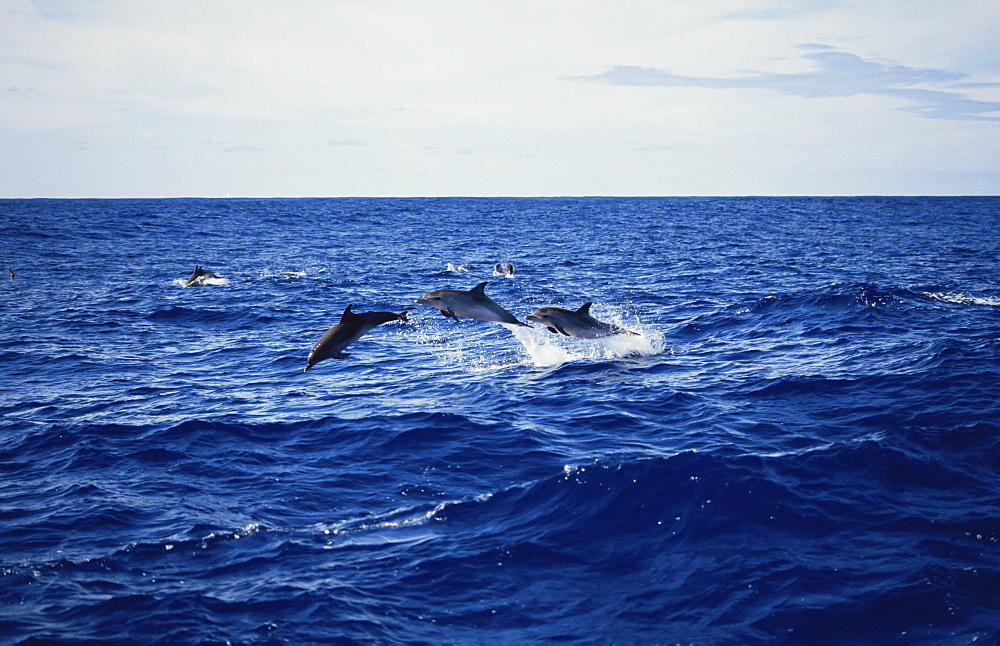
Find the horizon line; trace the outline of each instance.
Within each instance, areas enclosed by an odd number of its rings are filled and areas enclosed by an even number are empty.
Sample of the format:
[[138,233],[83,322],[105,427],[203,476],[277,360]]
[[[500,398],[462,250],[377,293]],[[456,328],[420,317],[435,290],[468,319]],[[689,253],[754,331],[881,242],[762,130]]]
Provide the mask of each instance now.
[[227,195],[223,196],[195,195],[151,196],[26,196],[14,197],[0,196],[0,200],[147,200],[193,199],[210,200],[333,199],[592,199],[715,198],[828,198],[893,197],[1000,197],[1000,193],[828,193],[725,194],[592,194],[500,195],[330,195],[302,195],[298,196],[284,195]]

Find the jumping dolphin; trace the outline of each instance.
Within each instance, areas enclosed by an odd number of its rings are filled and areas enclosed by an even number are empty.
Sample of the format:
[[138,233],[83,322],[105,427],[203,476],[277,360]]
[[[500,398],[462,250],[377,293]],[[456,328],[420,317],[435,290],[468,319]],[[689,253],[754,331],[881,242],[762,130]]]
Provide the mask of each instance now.
[[211,271],[205,269],[199,265],[195,267],[193,272],[185,283],[184,287],[193,286],[203,286],[208,279],[218,279],[222,277]]
[[571,337],[587,339],[593,339],[622,334],[638,334],[617,326],[599,321],[592,317],[589,312],[592,302],[587,302],[575,311],[553,307],[546,307],[535,310],[527,319],[544,325],[553,333],[558,333]]
[[320,361],[330,358],[344,359],[351,355],[341,351],[372,329],[381,324],[396,320],[408,322],[406,311],[399,314],[385,311],[370,312],[357,314],[352,312],[352,305],[348,305],[345,309],[339,322],[330,328],[313,347],[308,356],[304,372]]
[[429,292],[414,302],[429,305],[437,309],[445,316],[457,319],[461,316],[477,320],[531,327],[519,321],[509,312],[485,295],[485,286],[489,283],[483,282],[468,290],[439,289]]

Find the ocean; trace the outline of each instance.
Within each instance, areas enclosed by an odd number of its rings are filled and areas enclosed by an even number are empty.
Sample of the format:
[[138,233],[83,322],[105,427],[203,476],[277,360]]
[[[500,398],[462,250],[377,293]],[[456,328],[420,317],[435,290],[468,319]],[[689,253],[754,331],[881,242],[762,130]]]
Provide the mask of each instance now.
[[[549,198],[0,200],[0,643],[470,644],[948,644],[1000,644],[1000,197],[607,198]],[[595,339],[568,337],[545,329],[444,316],[416,299],[437,288],[468,290],[486,281],[485,293],[521,321],[542,306],[575,310],[589,301],[594,318],[632,332]],[[380,324],[349,346],[347,359],[330,358],[303,372],[309,352],[349,304],[355,312],[408,312],[408,321]],[[218,274],[201,286],[184,286],[196,264]]]

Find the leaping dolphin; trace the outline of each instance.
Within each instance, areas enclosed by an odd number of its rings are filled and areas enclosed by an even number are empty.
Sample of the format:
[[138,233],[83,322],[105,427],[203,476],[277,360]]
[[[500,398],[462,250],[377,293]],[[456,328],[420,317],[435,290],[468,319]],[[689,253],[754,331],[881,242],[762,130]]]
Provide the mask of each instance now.
[[483,282],[468,290],[440,289],[429,292],[414,302],[429,305],[437,309],[445,316],[457,319],[459,316],[482,321],[494,322],[531,327],[518,320],[509,312],[485,295],[485,286],[489,283]]
[[599,321],[590,315],[589,310],[593,303],[587,302],[575,311],[553,307],[546,307],[535,310],[527,319],[544,325],[553,333],[557,333],[576,338],[593,339],[623,334],[629,334],[636,335],[637,333],[617,326]]
[[344,359],[351,355],[341,351],[372,329],[381,324],[395,320],[408,322],[406,311],[398,314],[385,311],[370,312],[357,314],[352,312],[352,307],[350,303],[345,309],[339,322],[330,328],[319,340],[314,346],[307,357],[307,364],[303,371],[304,372],[320,361],[330,358]]
[[198,265],[185,283],[184,287],[193,286],[201,286],[205,284],[208,279],[219,279],[221,276]]

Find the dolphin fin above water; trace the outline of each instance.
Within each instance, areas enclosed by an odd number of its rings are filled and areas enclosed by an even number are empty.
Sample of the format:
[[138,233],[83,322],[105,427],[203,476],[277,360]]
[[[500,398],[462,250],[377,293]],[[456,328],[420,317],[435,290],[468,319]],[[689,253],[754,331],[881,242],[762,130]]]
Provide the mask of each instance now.
[[214,272],[205,269],[197,264],[192,273],[184,284],[185,287],[194,286],[204,286],[208,280],[223,278]]

